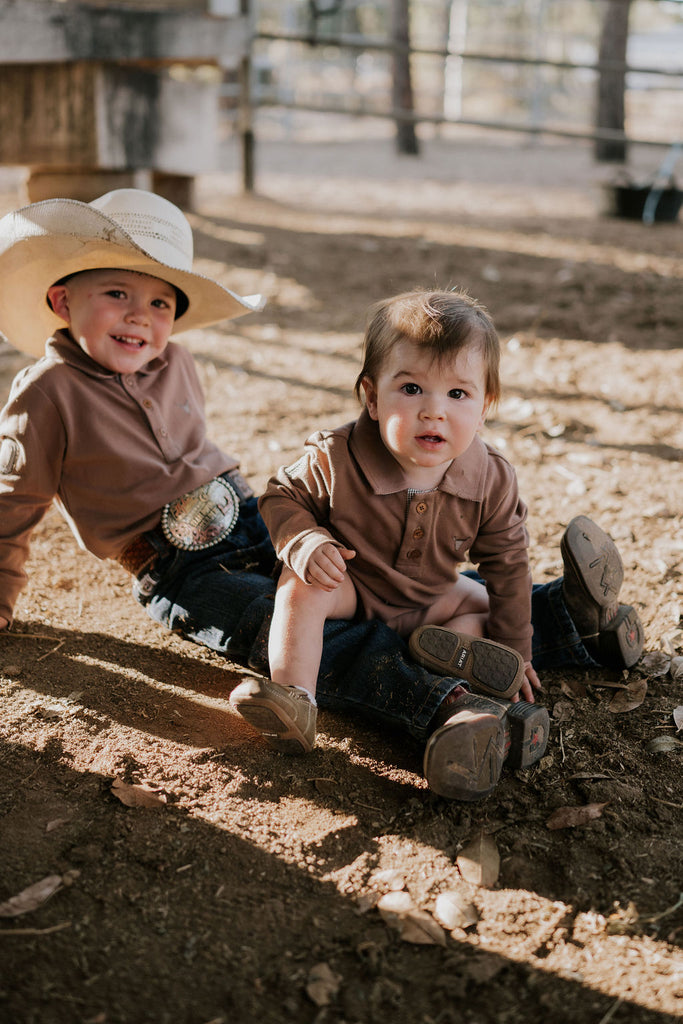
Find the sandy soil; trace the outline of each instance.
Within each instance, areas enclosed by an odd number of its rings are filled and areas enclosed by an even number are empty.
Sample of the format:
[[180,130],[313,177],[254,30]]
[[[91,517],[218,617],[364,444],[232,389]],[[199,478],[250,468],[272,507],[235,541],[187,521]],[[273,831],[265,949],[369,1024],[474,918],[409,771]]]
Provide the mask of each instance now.
[[[683,1011],[681,787],[681,736],[673,717],[683,698],[675,671],[683,651],[681,417],[683,270],[681,223],[650,227],[600,216],[589,155],[572,147],[521,148],[500,143],[430,143],[419,161],[396,158],[389,141],[297,146],[275,141],[258,151],[258,195],[240,196],[234,152],[226,148],[226,172],[200,180],[194,222],[200,268],[243,292],[264,291],[270,299],[263,315],[187,336],[205,385],[211,433],[226,449],[239,453],[255,489],[296,453],[309,431],[354,417],[353,385],[366,306],[384,295],[415,285],[463,285],[490,307],[505,343],[503,402],[485,434],[515,461],[529,509],[535,579],[551,579],[560,573],[559,537],[571,516],[582,512],[598,520],[618,541],[626,569],[624,597],[638,609],[647,632],[646,657],[629,674],[546,674],[544,700],[553,718],[549,749],[537,767],[505,775],[493,795],[475,805],[448,803],[426,789],[417,745],[361,722],[323,713],[317,750],[307,758],[289,759],[269,751],[228,705],[241,668],[158,629],[136,605],[124,571],[79,552],[62,521],[51,513],[35,533],[28,588],[20,599],[15,630],[0,641],[0,903],[47,879],[34,905],[4,906],[0,929],[0,1021],[10,1024],[313,1024],[410,1024],[567,1022],[665,1024]],[[154,807],[126,807],[114,782],[136,785],[157,799]],[[555,811],[591,807],[595,817],[553,829]],[[14,175],[0,177],[2,211],[22,201]],[[0,347],[2,393],[24,359]],[[404,910],[391,917],[381,897],[403,891]]]

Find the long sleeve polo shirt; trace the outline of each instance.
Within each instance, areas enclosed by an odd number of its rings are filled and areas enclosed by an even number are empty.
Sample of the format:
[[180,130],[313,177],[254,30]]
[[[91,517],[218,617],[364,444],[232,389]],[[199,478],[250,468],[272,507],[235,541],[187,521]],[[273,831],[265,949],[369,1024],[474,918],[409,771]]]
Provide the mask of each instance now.
[[98,365],[62,330],[47,342],[45,356],[18,374],[13,383],[8,401],[0,415],[0,614],[11,621],[16,598],[27,579],[23,568],[29,553],[30,535],[53,501],[69,524],[80,546],[100,558],[117,557],[136,535],[157,525],[163,505],[239,464],[207,440],[202,390],[190,351],[170,342],[162,355],[134,374],[120,375]]
[[356,422],[337,429],[317,432],[307,440],[301,459],[272,477],[259,503],[279,558],[303,579],[310,555],[318,546],[329,541],[356,550],[356,557],[347,563],[365,617],[381,619],[405,634],[429,619],[429,607],[453,589],[461,563],[468,560],[477,565],[487,587],[490,604],[488,636],[518,650],[527,661],[531,655],[531,581],[528,562],[527,508],[520,498],[514,469],[503,455],[476,437],[468,450],[450,464],[438,486],[432,492],[407,491],[402,470],[382,442],[376,422],[364,411]]

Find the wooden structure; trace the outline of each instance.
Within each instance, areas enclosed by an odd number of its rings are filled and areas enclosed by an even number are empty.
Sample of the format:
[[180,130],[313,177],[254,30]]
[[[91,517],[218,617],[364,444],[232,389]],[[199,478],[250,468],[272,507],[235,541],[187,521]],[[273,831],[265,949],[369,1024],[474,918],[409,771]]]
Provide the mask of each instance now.
[[249,50],[248,19],[239,0],[121,0],[114,6],[93,0],[0,0],[0,164],[28,166],[28,201],[59,195],[88,201],[111,188],[141,185],[155,189],[181,205],[191,206],[193,177],[202,172],[217,170],[220,84],[225,70],[238,68]]

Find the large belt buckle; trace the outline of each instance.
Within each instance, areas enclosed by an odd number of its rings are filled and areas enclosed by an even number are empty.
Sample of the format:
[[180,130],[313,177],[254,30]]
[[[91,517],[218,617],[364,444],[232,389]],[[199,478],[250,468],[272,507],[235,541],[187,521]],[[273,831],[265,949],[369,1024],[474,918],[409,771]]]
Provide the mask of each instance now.
[[161,522],[163,533],[170,544],[182,550],[197,551],[212,547],[230,534],[239,516],[239,497],[234,487],[224,477],[217,477],[169,503],[163,508]]

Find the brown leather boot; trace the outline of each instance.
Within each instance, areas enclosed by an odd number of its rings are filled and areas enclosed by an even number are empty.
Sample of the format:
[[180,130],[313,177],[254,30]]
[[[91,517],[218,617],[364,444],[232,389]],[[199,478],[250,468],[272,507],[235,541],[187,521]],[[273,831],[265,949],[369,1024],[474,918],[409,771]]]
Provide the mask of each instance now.
[[590,656],[601,665],[616,669],[630,668],[640,657],[643,647],[643,634],[642,625],[636,611],[630,606],[617,603],[623,580],[623,564],[618,550],[612,538],[586,516],[577,516],[569,522],[561,542],[561,549],[564,565],[563,593],[567,609]]
[[481,799],[493,791],[500,778],[504,762],[513,768],[527,767],[539,760],[545,752],[549,734],[549,718],[547,710],[541,706],[521,701],[516,703],[492,699],[469,693],[458,685],[443,703],[435,719],[436,729],[427,740],[423,762],[424,775],[431,789],[438,795],[451,799],[470,801]]

